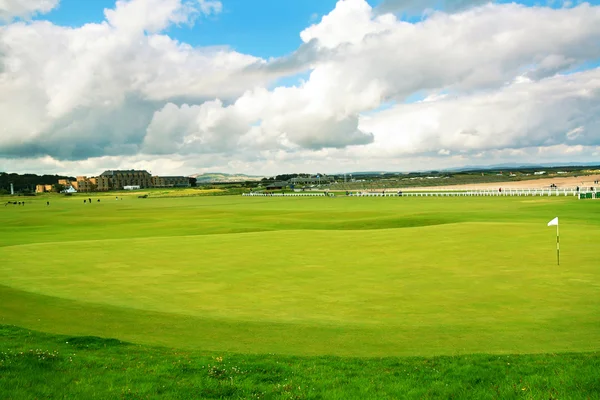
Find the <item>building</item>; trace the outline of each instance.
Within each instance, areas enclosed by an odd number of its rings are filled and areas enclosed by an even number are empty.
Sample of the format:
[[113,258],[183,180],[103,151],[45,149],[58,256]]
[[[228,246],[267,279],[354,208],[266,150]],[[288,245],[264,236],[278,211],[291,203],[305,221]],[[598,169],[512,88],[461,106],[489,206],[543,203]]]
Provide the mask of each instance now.
[[102,173],[97,179],[97,190],[101,191],[116,190],[122,190],[126,186],[138,186],[141,188],[146,188],[153,187],[152,177],[151,174],[144,170],[109,170]]
[[299,177],[293,178],[288,181],[289,183],[294,185],[319,184],[325,184],[333,182],[333,177],[325,176],[317,176],[315,177]]
[[39,184],[40,185],[36,185],[36,193],[52,192],[53,190],[53,185],[49,185]]
[[272,183],[267,185],[269,186],[266,186],[266,190],[282,190],[286,188],[287,188],[288,184],[287,182],[276,182]]
[[182,176],[164,176],[166,177],[153,176],[152,181],[153,187],[190,187],[189,178]]
[[[164,176],[166,177],[153,176],[148,172],[144,170],[107,170],[97,177],[76,176],[76,180],[72,181],[68,179],[59,179],[58,184],[63,186],[65,189],[71,187],[77,192],[85,192],[133,189],[140,189],[156,187],[190,187],[189,178],[182,176]],[[53,191],[53,185],[36,185],[36,193],[50,192]]]
[[96,191],[97,187],[97,178],[93,177],[88,179],[86,176],[77,176],[75,182],[71,182],[71,186],[73,186],[77,191],[82,192],[89,192]]

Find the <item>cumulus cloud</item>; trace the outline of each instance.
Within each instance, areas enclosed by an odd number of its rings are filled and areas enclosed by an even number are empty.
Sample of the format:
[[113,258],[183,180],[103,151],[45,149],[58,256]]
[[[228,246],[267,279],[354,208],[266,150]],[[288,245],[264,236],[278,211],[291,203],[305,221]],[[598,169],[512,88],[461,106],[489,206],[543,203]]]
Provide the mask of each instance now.
[[0,137],[0,154],[13,156],[44,155],[68,159],[83,159],[101,154],[128,153],[137,151],[154,112],[167,102],[184,99],[200,101],[216,97],[234,98],[248,87],[264,84],[269,79],[264,75],[243,73],[244,67],[262,61],[254,56],[241,54],[226,48],[194,48],[159,33],[172,23],[189,23],[199,16],[192,3],[175,0],[132,0],[117,2],[115,9],[105,11],[107,18],[104,23],[85,25],[79,28],[65,28],[41,21],[29,23],[16,23],[0,28],[0,118],[3,122]]
[[[600,58],[600,6],[585,4],[570,8],[529,7],[521,5],[447,1],[446,12],[433,12],[414,24],[370,6],[365,0],[340,0],[329,14],[300,32],[303,44],[286,58],[267,60],[223,47],[194,47],[171,38],[165,33],[171,25],[192,25],[197,19],[221,12],[221,2],[210,0],[118,0],[113,8],[105,11],[105,21],[73,28],[57,26],[45,21],[19,22],[0,27],[0,157],[10,160],[39,158],[65,164],[101,160],[115,164],[169,159],[180,160],[169,165],[196,165],[197,161],[234,168],[278,168],[279,163],[318,166],[325,162],[335,169],[373,163],[397,165],[396,156],[409,157],[430,164],[435,158],[442,164],[463,161],[491,153],[510,158],[518,148],[566,148],[573,154],[592,154],[597,144],[599,115],[598,69],[571,73]],[[306,79],[294,85],[272,87],[278,78],[303,73]],[[425,94],[425,101],[409,105],[403,103],[416,94]],[[408,10],[417,2],[395,1],[398,10]],[[443,7],[443,2],[431,2],[426,7]]]
[[200,14],[209,15],[221,12],[222,6],[219,1],[203,0],[192,1],[190,0],[117,0],[116,4],[114,9],[106,9],[105,12],[106,21],[113,27],[119,29],[128,31],[134,34],[146,31],[151,32],[158,32],[163,30],[171,24],[191,24]]
[[42,14],[47,13],[58,6],[60,0],[0,0],[0,22],[8,22],[15,18],[22,18],[26,19],[36,14]]
[[[437,153],[446,155],[459,152],[474,154],[483,151],[555,146],[568,143],[569,146],[600,146],[600,68],[570,75],[556,76],[538,81],[518,81],[497,91],[481,93],[458,97],[448,96],[438,100],[398,105],[361,121],[361,127],[376,133],[376,140],[372,150],[391,155],[408,155]],[[444,149],[442,154],[439,149]]]

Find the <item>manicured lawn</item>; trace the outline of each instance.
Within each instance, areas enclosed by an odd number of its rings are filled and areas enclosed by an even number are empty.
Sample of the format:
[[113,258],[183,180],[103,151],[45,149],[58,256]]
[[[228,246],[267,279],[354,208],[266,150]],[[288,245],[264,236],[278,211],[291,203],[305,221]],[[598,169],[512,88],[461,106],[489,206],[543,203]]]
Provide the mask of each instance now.
[[[135,193],[92,197],[92,204],[82,202],[90,196],[17,198],[26,205],[0,207],[0,397],[10,399],[59,398],[271,398],[276,399],[495,398],[600,398],[600,268],[600,202],[562,198],[245,198],[240,196],[198,197],[188,191],[180,198],[164,198],[178,193],[151,193],[148,199],[139,199]],[[561,224],[561,266],[555,264],[555,230],[545,225],[557,215]]]
[[[217,351],[311,355],[368,356],[423,356],[480,353],[532,353],[597,350],[600,337],[600,253],[600,202],[561,198],[248,198],[239,196],[154,199],[141,199],[131,196],[119,201],[104,197],[100,203],[82,204],[83,196],[53,197],[47,207],[45,198],[26,199],[26,205],[1,207],[0,322],[56,333],[106,336],[145,344]],[[561,219],[562,264],[556,266],[554,229],[545,224],[556,215]]]

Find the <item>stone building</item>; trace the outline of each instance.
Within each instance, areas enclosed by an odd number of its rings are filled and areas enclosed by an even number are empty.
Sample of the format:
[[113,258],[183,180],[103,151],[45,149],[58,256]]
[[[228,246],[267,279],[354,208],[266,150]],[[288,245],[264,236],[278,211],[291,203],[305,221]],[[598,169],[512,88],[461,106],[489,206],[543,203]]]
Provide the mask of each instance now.
[[70,183],[77,191],[82,192],[92,192],[97,190],[97,178],[93,177],[89,178],[85,176],[77,176],[75,181]]
[[153,176],[152,179],[153,187],[190,187],[189,178],[182,176],[167,176],[163,177],[157,176]]
[[152,177],[151,174],[144,170],[109,170],[102,173],[97,179],[97,191],[122,190],[126,186],[138,186],[141,188],[148,188],[153,187]]

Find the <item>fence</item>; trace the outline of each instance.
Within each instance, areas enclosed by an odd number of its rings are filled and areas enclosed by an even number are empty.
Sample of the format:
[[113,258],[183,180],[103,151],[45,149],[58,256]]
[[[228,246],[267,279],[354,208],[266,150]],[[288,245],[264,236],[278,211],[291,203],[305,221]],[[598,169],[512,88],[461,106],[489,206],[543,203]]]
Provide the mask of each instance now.
[[[324,193],[243,193],[242,196],[255,197],[323,197],[328,196]],[[330,196],[334,196],[331,193]]]
[[[354,192],[348,193],[348,197],[488,197],[492,196],[496,197],[509,196],[513,197],[518,196],[575,196],[581,199],[595,198],[600,199],[600,191],[595,190],[591,191],[581,191],[574,188],[554,188],[552,189],[513,189],[493,190],[442,191],[414,192],[413,191],[405,192]],[[327,193],[245,193],[241,196],[258,197],[317,197],[334,196],[333,193],[325,194]]]
[[573,188],[562,188],[560,189],[513,189],[493,190],[478,190],[456,191],[451,191],[405,192],[362,192],[350,193],[349,196],[356,197],[397,197],[401,196],[414,197],[466,197],[464,196],[476,197],[495,196],[493,197],[510,196],[577,196],[580,192]]
[[583,192],[579,193],[579,199],[600,199],[600,191],[596,191],[592,192]]

